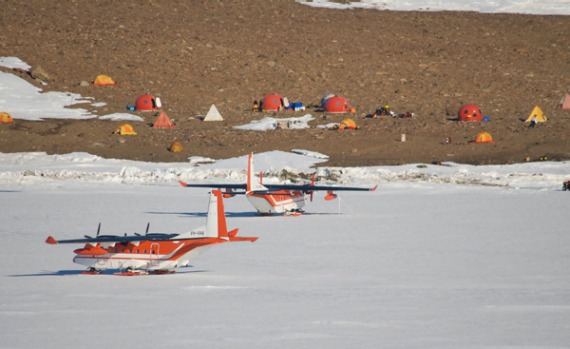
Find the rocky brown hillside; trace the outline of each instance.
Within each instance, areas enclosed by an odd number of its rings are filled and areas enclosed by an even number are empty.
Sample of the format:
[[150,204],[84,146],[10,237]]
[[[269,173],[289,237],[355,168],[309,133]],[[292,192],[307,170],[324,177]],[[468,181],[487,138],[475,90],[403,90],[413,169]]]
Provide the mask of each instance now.
[[[98,115],[121,112],[141,94],[147,92],[161,98],[164,111],[178,124],[176,130],[152,130],[146,124],[134,123],[139,135],[127,138],[111,134],[120,122],[104,121],[47,120],[42,122],[16,120],[14,126],[0,125],[0,152],[41,151],[56,153],[83,151],[108,157],[161,161],[182,161],[193,155],[222,158],[276,149],[304,148],[331,155],[330,165],[353,166],[442,161],[475,163],[509,163],[544,157],[556,160],[570,159],[570,111],[560,111],[555,107],[562,96],[570,91],[570,17],[446,12],[403,12],[364,10],[331,10],[308,7],[289,0],[175,1],[32,0],[26,1],[0,0],[0,56],[16,56],[33,66],[35,74],[48,82],[45,90],[76,92],[108,104],[96,111]],[[250,112],[252,101],[274,91],[306,105],[316,105],[325,93],[330,92],[346,96],[357,111],[353,116],[361,129],[341,132],[317,129],[316,125],[342,120],[343,116],[331,116],[325,121],[322,113],[308,110],[315,118],[309,130],[241,131],[231,128],[272,114]],[[491,122],[468,124],[453,120],[463,103],[476,103]],[[415,112],[414,119],[364,119],[365,115],[387,103],[397,112]],[[92,80],[99,74],[111,75],[119,84],[114,88],[79,87],[81,80]],[[537,104],[550,119],[530,130],[524,120]],[[219,123],[203,123],[195,116],[205,114],[214,103],[226,120]],[[471,144],[478,132],[486,130],[496,139],[494,144]],[[166,149],[175,138],[184,144],[183,153],[172,153]],[[39,81],[22,72],[14,72],[40,87]],[[280,112],[277,117],[301,116],[306,113]],[[139,113],[150,124],[155,115]],[[408,141],[399,142],[403,132]],[[452,144],[442,144],[448,137]]]

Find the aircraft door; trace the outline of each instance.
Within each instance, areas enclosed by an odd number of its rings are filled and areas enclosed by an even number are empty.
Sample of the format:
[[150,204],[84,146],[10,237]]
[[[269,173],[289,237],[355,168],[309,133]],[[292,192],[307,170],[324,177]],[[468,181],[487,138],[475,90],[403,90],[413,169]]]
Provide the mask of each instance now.
[[158,265],[159,261],[158,262],[160,250],[160,245],[157,243],[152,243],[150,246],[150,256],[149,254],[150,264],[153,265]]

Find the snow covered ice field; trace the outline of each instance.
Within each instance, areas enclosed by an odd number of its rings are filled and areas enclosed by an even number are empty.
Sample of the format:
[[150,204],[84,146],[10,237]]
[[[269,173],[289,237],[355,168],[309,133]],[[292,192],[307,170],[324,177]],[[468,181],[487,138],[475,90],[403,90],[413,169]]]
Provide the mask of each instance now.
[[296,0],[296,1],[310,6],[339,9],[353,9],[357,8],[398,11],[473,11],[485,13],[511,13],[530,14],[553,15],[570,15],[570,0],[523,0],[519,1],[507,0],[473,0],[469,1],[461,0],[411,0],[407,1],[395,0],[359,0],[344,2],[337,2],[329,0]]
[[[62,156],[28,153],[0,155],[1,228],[0,263],[0,335],[2,348],[88,348],[119,344],[124,348],[163,346],[217,348],[348,348],[507,348],[568,348],[570,344],[570,274],[569,193],[561,190],[561,182],[570,172],[570,163],[534,163],[506,166],[414,166],[338,169],[339,181],[362,185],[379,183],[377,192],[342,193],[339,201],[325,202],[318,193],[303,217],[257,217],[243,196],[225,200],[229,228],[239,228],[241,236],[259,236],[258,242],[217,245],[173,275],[119,277],[109,274],[91,276],[78,274],[84,267],[72,263],[74,245],[50,246],[43,242],[49,234],[62,239],[94,234],[100,221],[103,234],[142,233],[150,221],[150,232],[181,232],[204,224],[208,198],[207,190],[181,188],[175,180],[219,181],[218,175],[234,182],[245,179],[245,157],[194,167],[188,164],[155,164],[107,160],[81,153]],[[296,154],[274,152],[256,155],[256,168],[270,173],[265,180],[272,180],[269,162],[277,167],[309,165],[322,160]]]

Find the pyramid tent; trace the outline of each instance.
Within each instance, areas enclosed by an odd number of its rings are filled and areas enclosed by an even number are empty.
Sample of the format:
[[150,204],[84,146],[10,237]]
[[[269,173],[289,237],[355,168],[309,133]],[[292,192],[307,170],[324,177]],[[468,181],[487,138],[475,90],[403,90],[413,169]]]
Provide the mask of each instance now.
[[157,119],[153,125],[153,128],[160,129],[169,128],[173,128],[176,126],[175,125],[165,112],[161,112]]
[[116,82],[110,77],[106,75],[98,75],[95,80],[94,79],[93,85],[98,86],[115,86],[116,84]]
[[536,117],[536,122],[543,122],[547,121],[547,117],[543,112],[540,107],[536,106],[535,106],[531,113],[529,115],[525,122],[530,122],[535,115]]
[[204,118],[203,121],[223,121],[223,119],[221,115],[218,110],[214,104],[212,104],[208,112]]
[[494,142],[491,135],[489,133],[485,132],[481,132],[477,135],[475,143],[492,143]]
[[13,119],[9,113],[5,112],[0,112],[0,123],[5,124],[12,123],[14,122]]
[[570,94],[566,94],[561,100],[559,104],[559,108],[563,110],[570,110]]

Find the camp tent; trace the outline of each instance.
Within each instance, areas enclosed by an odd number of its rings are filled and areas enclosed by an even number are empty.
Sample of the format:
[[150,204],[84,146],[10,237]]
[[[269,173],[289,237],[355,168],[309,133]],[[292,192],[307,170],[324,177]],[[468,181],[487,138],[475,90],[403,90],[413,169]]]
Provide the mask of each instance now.
[[183,151],[183,147],[181,143],[178,141],[174,141],[171,145],[169,149],[172,152],[181,152]]
[[346,113],[350,111],[350,107],[348,101],[344,97],[338,96],[335,96],[328,98],[325,104],[324,108],[326,112],[331,113]]
[[149,94],[143,94],[136,100],[135,105],[135,109],[141,111],[153,111],[157,110],[160,106],[154,96],[153,96]]
[[94,79],[93,85],[98,86],[115,86],[116,84],[116,82],[110,77],[106,75],[98,75],[95,80]]
[[543,112],[539,106],[535,106],[531,113],[529,115],[525,122],[529,122],[532,121],[533,117],[536,117],[536,122],[543,122],[547,121],[547,117]]
[[218,110],[214,104],[212,104],[208,112],[204,118],[203,121],[223,121],[223,119],[221,115]]
[[4,124],[13,123],[14,121],[10,114],[6,112],[0,112],[0,123]]
[[276,94],[273,94],[265,96],[262,102],[262,109],[265,111],[278,111],[282,109],[283,107],[283,100],[282,96]]
[[326,103],[330,98],[335,96],[334,94],[330,93],[326,93],[322,98],[320,104],[320,108],[323,109],[325,108]]
[[344,119],[340,124],[338,130],[351,129],[356,129],[358,128],[354,120],[350,119]]
[[466,104],[461,107],[461,108],[458,113],[458,120],[461,121],[480,121],[484,118],[480,110],[477,105],[473,104]]
[[489,133],[485,132],[481,132],[477,135],[475,143],[492,143],[494,142],[491,135]]
[[561,100],[559,104],[559,108],[563,110],[570,110],[570,94],[566,94]]
[[157,119],[153,125],[153,128],[158,129],[170,128],[174,128],[176,126],[175,125],[165,112],[161,112]]
[[113,133],[123,135],[136,135],[137,133],[135,132],[133,127],[129,124],[123,124],[119,126],[119,128]]

